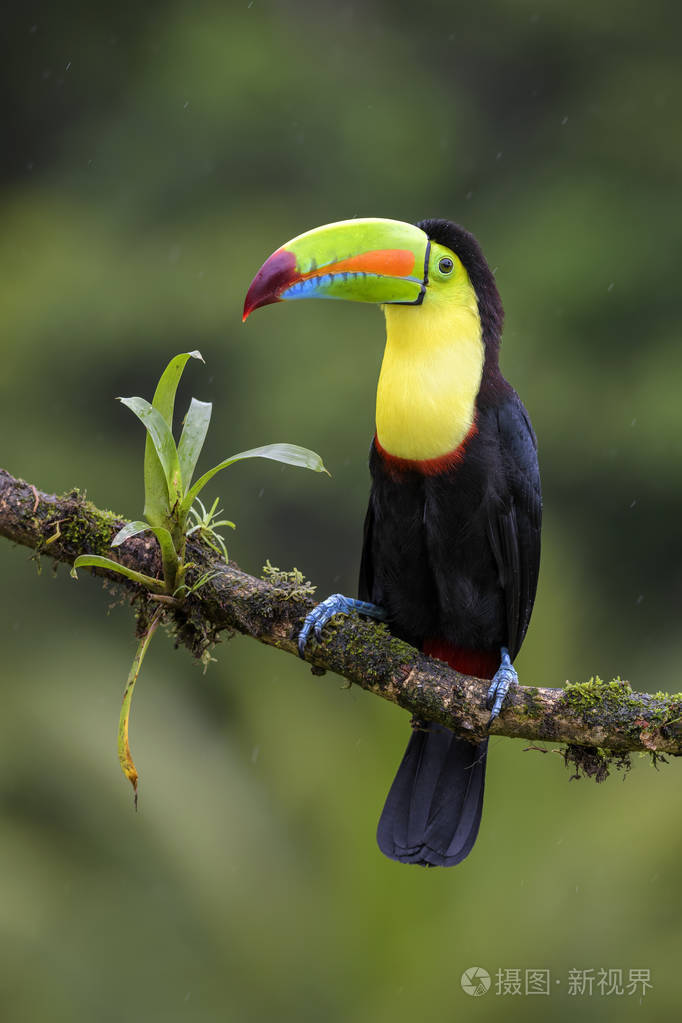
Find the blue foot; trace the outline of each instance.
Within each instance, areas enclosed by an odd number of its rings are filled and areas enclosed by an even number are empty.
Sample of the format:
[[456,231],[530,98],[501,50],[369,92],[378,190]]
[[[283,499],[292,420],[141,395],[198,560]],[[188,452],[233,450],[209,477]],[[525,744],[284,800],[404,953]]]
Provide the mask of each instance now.
[[338,593],[330,596],[316,606],[306,617],[298,638],[298,649],[300,657],[305,658],[305,648],[312,629],[317,640],[320,641],[322,628],[337,614],[348,614],[354,611],[382,621],[386,618],[385,612],[375,604],[347,597]]
[[511,662],[509,652],[506,647],[502,647],[500,667],[493,678],[487,696],[487,706],[492,709],[488,723],[488,727],[499,714],[510,686],[518,684],[518,675]]

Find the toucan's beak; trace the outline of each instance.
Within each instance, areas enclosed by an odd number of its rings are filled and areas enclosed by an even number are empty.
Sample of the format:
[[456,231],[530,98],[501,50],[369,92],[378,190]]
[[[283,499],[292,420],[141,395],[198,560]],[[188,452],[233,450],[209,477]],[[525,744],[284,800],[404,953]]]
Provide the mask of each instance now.
[[243,320],[257,307],[280,301],[315,297],[343,299],[373,303],[421,304],[426,288],[430,242],[425,232],[411,224],[385,219],[356,219],[329,224],[307,232],[288,242],[271,255],[255,276],[246,295]]

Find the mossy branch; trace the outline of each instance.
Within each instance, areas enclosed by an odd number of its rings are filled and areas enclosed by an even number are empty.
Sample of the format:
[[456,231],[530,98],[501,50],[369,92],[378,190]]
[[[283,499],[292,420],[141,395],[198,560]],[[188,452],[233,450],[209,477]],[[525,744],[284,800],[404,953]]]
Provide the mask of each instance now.
[[[559,688],[521,685],[511,693],[501,715],[492,725],[491,734],[531,740],[543,740],[591,749],[569,757],[576,765],[599,778],[605,758],[603,750],[619,755],[638,750],[658,754],[682,755],[682,695],[634,693],[627,682],[594,680]],[[409,711],[414,717],[438,721],[474,742],[487,736],[486,682],[457,672],[391,636],[386,627],[352,616],[339,618],[325,629],[323,644],[311,643],[307,659],[318,675],[327,669]],[[197,657],[205,656],[222,631],[239,632],[291,654],[297,654],[295,640],[305,615],[314,605],[310,586],[299,576],[270,569],[264,578],[255,578],[222,561],[211,548],[190,538],[188,545],[188,586],[204,581],[179,604],[169,597],[163,609],[179,640]],[[111,539],[126,522],[113,513],[100,510],[76,490],[60,496],[46,494],[0,469],[0,535],[59,561],[71,564],[79,554],[106,555],[144,574],[160,578],[161,566],[158,544],[150,533],[133,537],[121,547],[111,550]],[[151,596],[116,573],[96,572],[130,593],[150,615],[164,598]]]

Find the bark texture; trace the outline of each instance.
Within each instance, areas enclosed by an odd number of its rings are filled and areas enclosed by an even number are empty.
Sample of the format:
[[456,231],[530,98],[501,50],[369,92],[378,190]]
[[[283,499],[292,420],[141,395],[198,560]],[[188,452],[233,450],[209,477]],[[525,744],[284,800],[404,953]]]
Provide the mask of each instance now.
[[[488,734],[568,744],[568,759],[587,774],[604,777],[608,758],[603,751],[618,755],[642,749],[653,754],[682,755],[682,695],[634,693],[627,682],[592,680],[563,687],[519,686],[510,693],[502,713],[487,732],[489,713],[485,704],[488,682],[461,674],[391,636],[386,627],[354,616],[340,617],[324,629],[324,642],[311,641],[306,658],[317,675],[329,670],[409,711],[415,718],[438,720],[461,736],[478,742]],[[208,546],[190,539],[187,558],[195,564],[188,574],[189,584],[212,572],[200,589],[177,606],[167,603],[166,614],[180,641],[200,657],[224,630],[237,631],[296,656],[295,638],[305,616],[315,604],[310,587],[292,573],[270,572],[266,578],[256,578],[223,561]],[[126,521],[113,513],[100,510],[75,490],[60,496],[46,494],[0,469],[0,535],[68,565],[80,554],[101,554],[151,576],[161,576],[161,563],[157,542],[151,533],[132,538],[119,548],[110,548],[111,539]],[[119,575],[96,570],[146,604],[157,608],[159,603]]]

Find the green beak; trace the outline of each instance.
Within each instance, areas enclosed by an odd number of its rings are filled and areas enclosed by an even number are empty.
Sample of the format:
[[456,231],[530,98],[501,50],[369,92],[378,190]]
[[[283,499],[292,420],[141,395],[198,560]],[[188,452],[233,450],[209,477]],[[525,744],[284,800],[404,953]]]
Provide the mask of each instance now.
[[274,302],[315,297],[332,298],[373,303],[421,304],[426,288],[430,243],[426,234],[414,225],[387,219],[356,219],[329,224],[304,233],[283,245],[265,262],[250,285],[245,301],[243,320],[255,309]]

